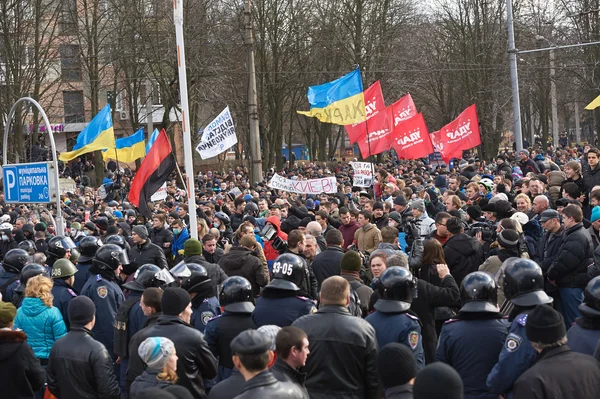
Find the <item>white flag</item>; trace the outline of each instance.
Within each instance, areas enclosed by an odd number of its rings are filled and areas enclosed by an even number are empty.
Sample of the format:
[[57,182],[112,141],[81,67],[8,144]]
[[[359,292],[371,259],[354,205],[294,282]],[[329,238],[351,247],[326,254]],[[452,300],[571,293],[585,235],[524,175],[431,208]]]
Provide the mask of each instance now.
[[201,140],[196,149],[202,159],[214,157],[226,151],[238,142],[232,118],[228,107],[226,107],[208,126],[203,129]]

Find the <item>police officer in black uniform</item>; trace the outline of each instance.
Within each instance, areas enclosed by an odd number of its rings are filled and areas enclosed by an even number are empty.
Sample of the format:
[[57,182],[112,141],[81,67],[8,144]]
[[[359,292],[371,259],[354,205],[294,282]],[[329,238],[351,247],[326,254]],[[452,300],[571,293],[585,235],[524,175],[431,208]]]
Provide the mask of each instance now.
[[257,327],[253,321],[251,315],[255,308],[253,300],[252,287],[248,280],[240,276],[233,276],[226,279],[223,284],[219,296],[220,303],[224,310],[222,314],[215,317],[208,321],[205,332],[205,338],[210,349],[214,356],[219,359],[218,369],[216,383],[230,377],[234,367],[230,345],[232,341],[239,333],[248,329],[256,329]]
[[577,318],[575,322],[568,331],[567,335],[569,346],[573,352],[588,354],[593,356],[596,345],[600,340],[600,276],[597,276],[588,283],[584,292],[584,302],[578,308],[583,316]]
[[209,320],[221,314],[221,309],[212,283],[208,276],[207,270],[201,265],[194,263],[185,263],[181,262],[170,270],[171,274],[180,282],[180,287],[187,291],[192,299],[192,308],[193,312],[189,323],[203,334]]
[[[117,245],[111,244],[107,244],[98,249],[92,261],[92,265],[90,269],[90,275],[80,294],[91,298],[96,307],[96,322],[92,331],[95,339],[104,344],[114,361],[117,357],[114,351],[114,324],[118,310],[121,305],[125,300],[124,295],[118,283],[119,279],[119,275],[122,270],[122,265],[130,262],[125,251]],[[115,374],[119,375],[118,367],[115,367]]]
[[25,288],[27,283],[30,278],[40,275],[50,278],[47,268],[41,265],[33,263],[29,263],[22,269],[19,280],[14,283],[18,284],[14,290],[11,295],[11,301],[15,307],[19,308],[25,296]]
[[31,256],[35,254],[37,250],[36,245],[35,247],[35,242],[30,240],[25,240],[18,243],[17,248],[23,249],[24,250]]
[[378,345],[382,347],[389,343],[395,342],[406,345],[413,350],[418,366],[422,369],[425,365],[420,322],[418,318],[410,309],[414,294],[416,283],[410,271],[401,267],[395,266],[386,269],[380,276],[376,286],[381,298],[374,304],[375,311],[364,319],[371,324],[376,332]]
[[123,285],[122,288],[129,290],[127,298],[120,306],[115,319],[114,328],[114,349],[115,353],[120,359],[120,375],[119,382],[121,387],[122,393],[127,393],[126,386],[126,374],[128,363],[129,343],[132,337],[139,331],[144,328],[147,318],[144,314],[140,304],[143,291],[147,288],[161,286],[166,282],[161,280],[161,270],[158,266],[150,264],[144,264],[134,274],[133,280]]
[[71,261],[67,259],[58,259],[54,264],[52,268],[52,276],[54,283],[52,290],[53,300],[53,306],[59,309],[68,330],[70,328],[70,324],[68,314],[68,306],[71,300],[76,297],[78,294],[73,287],[77,270]]
[[98,237],[92,236],[86,236],[79,241],[78,246],[80,254],[77,264],[77,272],[75,275],[75,280],[74,287],[77,292],[80,292],[90,276],[89,270],[92,265],[92,261],[98,249],[102,246],[102,242]]
[[465,398],[497,399],[498,395],[490,393],[485,383],[487,376],[497,362],[499,354],[504,344],[508,328],[508,322],[497,306],[497,286],[492,276],[485,272],[476,271],[467,275],[461,283],[461,299],[464,304],[455,318],[447,321],[442,328],[436,354],[436,360],[444,362],[456,369],[463,381],[464,386]]
[[512,396],[512,388],[517,379],[532,365],[535,360],[537,353],[528,340],[525,328],[528,313],[532,311],[537,305],[552,303],[553,299],[544,292],[544,279],[541,268],[532,260],[520,258],[509,258],[503,264],[504,271],[503,284],[505,297],[514,307],[510,312],[508,320],[511,323],[507,337],[496,364],[488,376],[486,383],[490,392],[496,395]]
[[48,248],[46,252],[48,257],[46,261],[47,265],[51,268],[56,260],[63,258],[69,259],[71,254],[71,250],[75,249],[77,248],[75,244],[70,237],[60,236],[54,236],[48,243]]
[[290,326],[295,320],[305,315],[316,312],[316,305],[300,287],[308,286],[307,277],[306,262],[297,255],[290,253],[284,253],[276,258],[273,264],[271,282],[262,290],[261,295],[256,302],[256,308],[251,316],[258,328],[264,325],[276,325],[280,327]]
[[4,257],[2,264],[3,271],[0,275],[0,293],[2,296],[2,301],[7,302],[11,302],[11,297],[7,294],[8,288],[12,286],[11,293],[18,284],[19,277],[22,270],[29,261],[29,255],[24,249],[15,248],[8,251]]

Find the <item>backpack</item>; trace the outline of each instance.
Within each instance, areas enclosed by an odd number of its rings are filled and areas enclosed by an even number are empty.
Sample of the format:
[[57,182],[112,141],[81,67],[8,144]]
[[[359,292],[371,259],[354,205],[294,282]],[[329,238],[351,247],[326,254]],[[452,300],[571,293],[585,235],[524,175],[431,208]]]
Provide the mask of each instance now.
[[362,318],[363,314],[362,313],[361,302],[358,294],[356,290],[361,286],[360,282],[355,281],[350,283],[350,302],[348,308],[351,315],[357,317]]

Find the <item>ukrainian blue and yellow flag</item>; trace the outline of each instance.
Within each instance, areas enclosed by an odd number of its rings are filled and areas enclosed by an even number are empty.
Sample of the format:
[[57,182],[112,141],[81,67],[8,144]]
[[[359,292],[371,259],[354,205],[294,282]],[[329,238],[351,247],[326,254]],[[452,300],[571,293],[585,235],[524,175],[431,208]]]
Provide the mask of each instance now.
[[154,131],[150,137],[146,145],[146,154],[148,154],[149,153],[152,146],[156,140],[159,134],[159,133],[158,129],[154,129]]
[[360,70],[358,67],[352,72],[333,81],[321,85],[309,87],[307,95],[310,106],[310,111],[296,111],[300,114],[311,117],[315,117],[322,122],[340,125],[349,125],[362,122],[366,120],[366,115],[362,81]]
[[122,162],[129,163],[145,156],[146,155],[144,135],[144,128],[140,128],[137,132],[129,136],[117,139],[115,148],[111,148],[104,151],[102,155],[105,161],[110,158]]
[[78,157],[83,154],[91,152],[115,147],[115,143],[114,132],[111,114],[110,105],[107,104],[90,122],[78,136],[75,144],[71,152],[64,152],[59,155],[59,160],[66,162]]

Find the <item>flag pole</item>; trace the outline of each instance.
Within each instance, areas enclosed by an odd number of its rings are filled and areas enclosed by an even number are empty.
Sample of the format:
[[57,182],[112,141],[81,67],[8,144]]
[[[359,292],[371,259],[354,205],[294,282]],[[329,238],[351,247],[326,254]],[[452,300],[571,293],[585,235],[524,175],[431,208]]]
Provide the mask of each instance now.
[[[370,138],[368,123],[368,119],[366,109],[366,101],[364,98],[364,93],[363,96],[363,100],[365,108],[365,123],[367,138],[367,142],[369,154],[368,162],[369,160],[371,163],[372,175],[371,186],[373,190],[373,198],[375,202],[376,200],[376,194],[374,184],[375,186],[375,166],[373,160],[373,154],[371,153]],[[361,85],[362,83],[362,73],[361,75]],[[364,83],[363,85],[363,94],[364,92]]]
[[[115,140],[115,159],[117,163],[117,172],[116,170],[117,176],[117,183],[119,183],[119,194],[122,202],[123,201],[124,201],[122,190],[122,186],[120,183],[121,178],[120,175],[120,166],[118,158],[118,152],[116,144],[116,138]],[[114,132],[113,135],[114,137]]]
[[177,162],[175,162],[175,165],[178,173],[186,191],[187,193],[187,186],[184,178],[183,177],[182,173],[179,167]]

